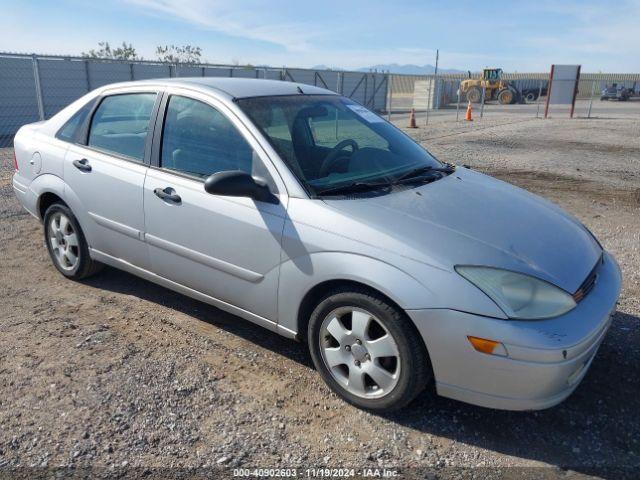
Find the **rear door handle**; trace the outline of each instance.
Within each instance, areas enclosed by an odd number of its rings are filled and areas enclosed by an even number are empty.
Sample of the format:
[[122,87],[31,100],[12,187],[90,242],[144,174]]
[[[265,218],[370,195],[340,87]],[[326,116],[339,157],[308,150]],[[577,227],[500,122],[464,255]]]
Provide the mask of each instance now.
[[174,189],[170,187],[163,188],[165,189],[158,188],[154,189],[154,194],[163,200],[169,201],[175,203],[181,203],[181,197],[175,193]]
[[82,171],[87,172],[91,172],[92,168],[87,159],[85,158],[84,158],[79,160],[75,160],[72,162],[75,167]]

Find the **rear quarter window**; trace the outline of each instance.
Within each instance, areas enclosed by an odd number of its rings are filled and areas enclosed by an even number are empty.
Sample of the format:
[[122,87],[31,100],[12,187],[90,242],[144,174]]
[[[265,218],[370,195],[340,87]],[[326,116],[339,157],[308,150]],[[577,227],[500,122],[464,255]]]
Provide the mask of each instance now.
[[66,142],[77,143],[83,141],[82,136],[83,136],[84,124],[88,115],[89,115],[95,103],[95,99],[92,100],[79,109],[58,131],[55,137]]

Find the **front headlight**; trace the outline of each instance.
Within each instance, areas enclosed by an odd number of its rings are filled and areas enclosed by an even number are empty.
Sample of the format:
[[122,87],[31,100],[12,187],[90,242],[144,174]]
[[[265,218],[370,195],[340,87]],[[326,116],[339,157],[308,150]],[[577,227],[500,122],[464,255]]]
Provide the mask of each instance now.
[[474,266],[455,266],[457,272],[481,290],[499,306],[509,318],[518,319],[541,319],[559,316],[573,309],[576,305],[573,297],[563,290],[549,283],[531,276],[497,268]]

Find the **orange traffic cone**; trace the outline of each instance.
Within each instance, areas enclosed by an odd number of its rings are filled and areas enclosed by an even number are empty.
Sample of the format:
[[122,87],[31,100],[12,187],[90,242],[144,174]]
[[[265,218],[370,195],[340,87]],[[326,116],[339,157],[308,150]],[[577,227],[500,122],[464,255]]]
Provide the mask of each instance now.
[[408,128],[418,128],[416,122],[415,114],[415,110],[412,108],[410,112],[409,123]]
[[465,120],[468,121],[473,121],[472,116],[472,108],[471,103],[469,100],[467,109],[466,111]]

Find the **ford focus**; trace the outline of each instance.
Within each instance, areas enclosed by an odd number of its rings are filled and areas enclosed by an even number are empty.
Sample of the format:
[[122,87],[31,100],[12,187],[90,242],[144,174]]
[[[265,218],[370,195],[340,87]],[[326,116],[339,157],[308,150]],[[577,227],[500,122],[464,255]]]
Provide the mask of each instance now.
[[583,224],[553,204],[518,188],[465,167],[441,162],[401,131],[357,102],[320,88],[288,82],[224,78],[180,78],[109,85],[89,93],[48,120],[22,127],[15,137],[14,191],[25,209],[42,222],[46,247],[58,272],[73,281],[98,273],[104,265],[121,269],[234,314],[284,336],[306,342],[317,370],[332,390],[357,407],[380,411],[405,407],[432,382],[439,395],[487,407],[516,410],[539,409],[556,405],[572,393],[586,374],[609,327],[620,289],[621,273],[614,259]]

